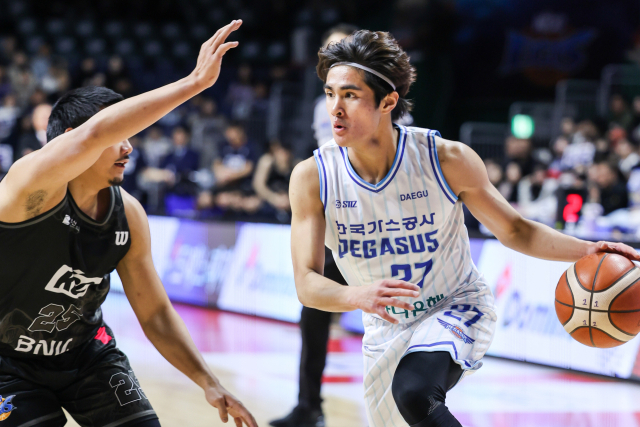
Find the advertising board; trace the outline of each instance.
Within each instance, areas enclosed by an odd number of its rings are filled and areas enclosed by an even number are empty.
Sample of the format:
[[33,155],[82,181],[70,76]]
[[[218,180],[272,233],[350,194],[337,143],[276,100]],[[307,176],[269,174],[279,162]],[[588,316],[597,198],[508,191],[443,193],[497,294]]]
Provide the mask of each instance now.
[[[154,216],[149,218],[152,237],[152,253],[155,265],[171,300],[291,322],[299,321],[301,306],[297,298],[291,262],[290,239],[290,227],[285,225],[246,223],[215,223]],[[555,287],[561,275],[571,263],[546,261],[526,256],[505,247],[496,240],[471,239],[471,255],[494,294],[498,319],[495,335],[488,354],[495,356],[617,377],[640,379],[640,339],[636,338],[621,346],[610,349],[589,348],[572,339],[565,331],[556,316],[554,304]],[[361,312],[344,313],[341,323],[345,328],[354,332],[363,332]],[[122,286],[115,272],[112,276],[112,289],[122,291]]]

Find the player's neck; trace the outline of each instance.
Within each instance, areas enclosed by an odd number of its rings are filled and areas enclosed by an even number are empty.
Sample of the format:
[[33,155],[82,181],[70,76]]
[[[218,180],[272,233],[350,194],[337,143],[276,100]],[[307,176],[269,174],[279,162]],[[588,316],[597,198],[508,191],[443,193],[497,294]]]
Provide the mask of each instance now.
[[388,126],[381,126],[376,134],[359,144],[348,147],[348,154],[349,160],[353,168],[362,179],[372,184],[376,184],[383,180],[391,168],[396,155],[398,144],[399,131],[390,122]]
[[68,188],[74,201],[78,207],[84,214],[97,221],[101,220],[104,216],[110,204],[110,197],[109,187],[105,188],[104,185],[98,185],[80,177],[69,182]]

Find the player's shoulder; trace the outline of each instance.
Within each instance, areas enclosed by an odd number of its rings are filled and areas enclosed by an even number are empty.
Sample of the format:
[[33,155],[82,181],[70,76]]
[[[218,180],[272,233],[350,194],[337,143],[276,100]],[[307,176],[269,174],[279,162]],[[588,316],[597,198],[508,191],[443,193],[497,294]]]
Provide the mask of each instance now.
[[439,162],[443,166],[446,164],[454,164],[465,160],[469,155],[469,150],[471,150],[468,146],[458,141],[450,140],[443,138],[440,136],[435,136],[434,141]]
[[313,184],[314,182],[319,186],[319,180],[318,167],[314,157],[310,157],[298,163],[294,168],[291,175],[291,184]]
[[147,216],[145,211],[143,207],[139,201],[125,190],[121,186],[117,189],[120,193],[122,200],[126,217],[130,227],[137,225],[142,225],[148,222]]

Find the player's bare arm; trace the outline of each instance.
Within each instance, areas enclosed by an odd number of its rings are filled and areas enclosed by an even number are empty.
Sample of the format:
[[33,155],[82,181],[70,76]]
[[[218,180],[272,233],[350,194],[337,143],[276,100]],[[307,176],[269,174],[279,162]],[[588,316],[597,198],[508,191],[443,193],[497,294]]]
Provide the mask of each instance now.
[[240,401],[226,390],[211,371],[197,349],[184,323],[173,307],[168,297],[154,266],[151,254],[151,241],[148,221],[145,211],[138,201],[121,189],[131,236],[131,248],[117,266],[118,273],[122,280],[124,290],[145,334],[166,360],[186,375],[203,389],[208,402],[219,410],[221,419],[226,422],[230,413],[238,427],[243,423],[251,427],[257,426],[253,417]]
[[290,188],[290,195],[292,214],[291,236],[292,242],[292,258],[295,282],[299,300],[305,306],[327,311],[336,312],[350,311],[358,308],[368,313],[376,314],[392,323],[398,322],[388,314],[385,307],[392,306],[407,310],[414,308],[410,304],[399,300],[395,297],[417,297],[419,289],[416,285],[398,280],[381,280],[374,283],[356,287],[346,287],[322,276],[324,263],[324,244],[325,224],[324,209],[320,196],[320,185],[317,167],[312,157],[311,158],[299,163],[292,172]]
[[202,45],[195,69],[190,75],[180,80],[155,90],[122,101],[103,110],[75,129],[69,128],[67,132],[47,144],[41,149],[19,160],[12,166],[4,180],[0,184],[0,221],[9,222],[20,222],[52,208],[64,198],[68,182],[79,176],[96,162],[104,150],[131,137],[151,125],[176,107],[214,84],[219,75],[223,55],[230,49],[237,46],[237,42],[225,42],[230,33],[240,27],[242,21],[234,21],[220,29],[207,41]]
[[633,260],[640,261],[640,257],[634,249],[621,243],[601,242],[594,243],[578,239],[561,233],[543,224],[523,218],[504,198],[490,182],[483,162],[471,148],[461,143],[436,137],[438,155],[443,173],[451,188],[466,205],[472,214],[494,234],[505,246],[528,255],[542,259],[573,262],[587,255],[598,252],[608,252],[621,254]]

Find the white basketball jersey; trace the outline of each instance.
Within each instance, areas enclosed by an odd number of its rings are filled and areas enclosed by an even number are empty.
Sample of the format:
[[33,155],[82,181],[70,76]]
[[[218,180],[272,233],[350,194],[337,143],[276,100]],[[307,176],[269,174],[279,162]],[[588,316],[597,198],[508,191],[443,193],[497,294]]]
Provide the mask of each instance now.
[[435,143],[435,136],[440,136],[439,131],[395,125],[400,133],[394,162],[385,178],[375,185],[362,180],[349,163],[348,149],[337,145],[334,139],[313,152],[319,170],[321,199],[324,205],[326,222],[325,243],[331,250],[338,266],[348,284],[352,286],[367,285],[384,278],[395,278],[417,284],[421,289],[421,297],[404,299],[415,307],[409,311],[387,306],[388,313],[403,323],[412,322],[438,303],[480,277],[471,258],[468,235],[464,222],[462,205],[447,184],[440,168]]

